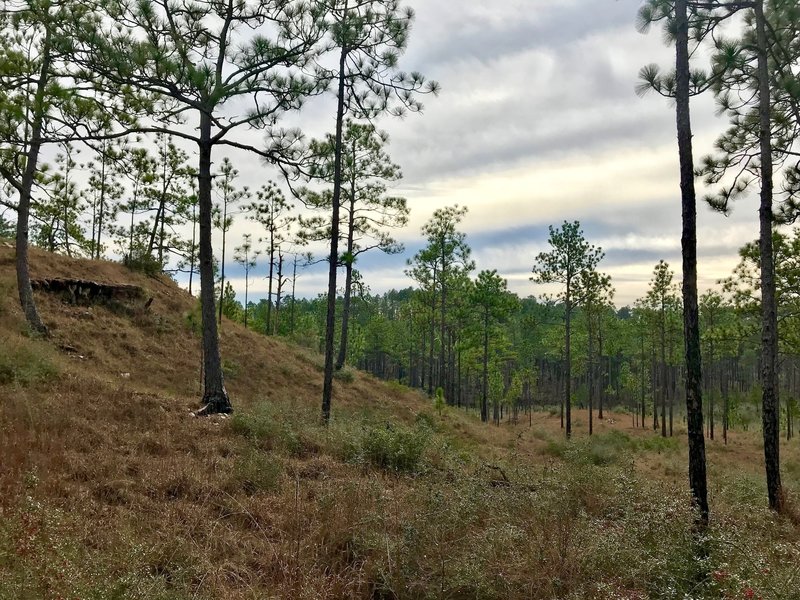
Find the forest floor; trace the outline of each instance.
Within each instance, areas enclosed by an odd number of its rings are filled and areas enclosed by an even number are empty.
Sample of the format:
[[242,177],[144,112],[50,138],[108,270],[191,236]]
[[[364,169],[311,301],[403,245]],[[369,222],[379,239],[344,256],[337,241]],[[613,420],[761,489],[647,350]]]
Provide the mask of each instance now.
[[[11,247],[0,240],[0,599],[379,598],[764,598],[800,598],[800,540],[797,517],[774,515],[768,510],[758,432],[731,432],[728,443],[707,441],[712,526],[702,539],[695,535],[687,488],[685,431],[679,416],[672,439],[632,426],[630,414],[607,412],[589,439],[587,412],[575,411],[575,435],[564,441],[557,412],[521,414],[518,424],[484,425],[473,415],[449,407],[439,415],[420,393],[349,369],[336,379],[332,423],[324,428],[318,419],[323,360],[316,353],[224,321],[221,332],[226,381],[236,413],[229,417],[193,418],[190,411],[198,407],[200,351],[197,301],[166,278],[145,277],[112,262],[76,260],[32,250],[32,277],[85,279],[106,284],[132,284],[142,288],[142,296],[109,304],[73,303],[67,295],[37,291],[37,302],[53,336],[46,340],[30,338],[18,306]],[[782,445],[783,474],[792,507],[800,484],[800,441]]]

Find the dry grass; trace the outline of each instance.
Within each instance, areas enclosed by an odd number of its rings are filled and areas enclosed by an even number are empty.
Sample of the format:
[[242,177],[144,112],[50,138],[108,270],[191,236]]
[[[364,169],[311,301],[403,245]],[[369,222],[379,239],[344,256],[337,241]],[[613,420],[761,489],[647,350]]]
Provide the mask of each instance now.
[[[587,440],[585,415],[576,411],[576,440],[564,443],[557,418],[539,412],[515,426],[492,427],[451,408],[438,417],[423,396],[356,372],[351,382],[337,379],[332,426],[320,426],[316,405],[322,388],[319,356],[224,322],[221,342],[230,375],[227,382],[237,412],[230,418],[191,419],[189,411],[198,401],[199,342],[188,321],[196,301],[168,281],[132,274],[114,263],[79,261],[33,252],[34,276],[76,276],[143,286],[154,300],[150,309],[73,306],[46,295],[37,296],[44,318],[56,334],[51,342],[27,338],[15,300],[11,252],[0,245],[0,289],[9,291],[0,305],[0,364],[16,365],[0,385],[0,598],[243,598],[745,598],[749,587],[764,598],[794,598],[800,553],[795,523],[766,512],[757,436],[733,433],[728,447],[709,442],[714,528],[704,550],[709,559],[698,562],[685,483],[686,451],[682,439],[664,442],[651,432],[632,428],[628,416],[610,414]],[[783,450],[790,491],[800,483],[800,454],[794,442]]]

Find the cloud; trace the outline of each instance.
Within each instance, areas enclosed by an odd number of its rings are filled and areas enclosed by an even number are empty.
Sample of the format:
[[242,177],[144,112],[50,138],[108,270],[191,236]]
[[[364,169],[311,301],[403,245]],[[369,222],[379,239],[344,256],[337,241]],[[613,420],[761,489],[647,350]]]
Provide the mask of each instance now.
[[[437,208],[458,203],[470,209],[461,227],[472,246],[478,269],[497,269],[521,296],[541,293],[528,279],[535,255],[547,248],[548,224],[557,226],[564,220],[580,220],[589,241],[606,249],[602,267],[614,277],[618,304],[628,304],[645,293],[655,263],[663,257],[680,276],[680,210],[674,105],[658,96],[639,98],[634,93],[638,71],[646,63],[657,63],[668,69],[675,57],[657,30],[642,36],[634,27],[639,0],[588,3],[584,0],[510,0],[488,3],[483,0],[465,0],[456,5],[438,0],[413,0],[417,16],[401,66],[440,81],[442,92],[438,98],[424,98],[425,112],[402,119],[380,119],[379,126],[391,133],[390,154],[406,175],[392,192],[406,196],[412,211],[409,226],[395,235],[408,246],[405,256],[365,255],[358,265],[374,293],[412,284],[404,275],[405,260],[424,244],[419,229]],[[737,248],[757,235],[755,206],[746,202],[727,220],[699,203],[700,288],[728,274],[737,261]],[[713,99],[707,95],[691,101],[696,158],[710,151],[716,135],[726,127],[724,121],[714,116]],[[300,126],[310,138],[333,129],[333,96],[327,94],[309,101],[301,114],[286,116],[285,126]],[[238,156],[243,183],[255,187],[276,174],[253,157]],[[325,265],[316,265],[298,278],[298,293],[312,297],[325,289]],[[231,232],[230,248],[254,225],[239,219]],[[253,293],[265,293],[260,282]]]

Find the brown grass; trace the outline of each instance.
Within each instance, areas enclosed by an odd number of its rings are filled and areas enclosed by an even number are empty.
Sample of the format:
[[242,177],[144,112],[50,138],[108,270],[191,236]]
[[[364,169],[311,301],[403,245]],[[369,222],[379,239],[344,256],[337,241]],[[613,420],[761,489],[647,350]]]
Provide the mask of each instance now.
[[[5,349],[17,347],[43,360],[43,377],[21,377],[0,386],[0,591],[21,598],[646,598],[653,588],[643,584],[649,565],[629,566],[639,554],[682,574],[682,559],[659,554],[679,547],[691,521],[686,507],[684,443],[656,451],[644,449],[655,434],[630,427],[630,416],[613,414],[596,425],[596,440],[586,441],[587,414],[576,410],[578,456],[563,442],[558,418],[535,412],[531,428],[522,415],[519,425],[488,426],[454,409],[436,417],[424,396],[356,372],[351,383],[336,380],[332,427],[320,427],[316,409],[321,390],[320,358],[311,352],[224,322],[221,335],[223,355],[233,375],[226,380],[237,415],[199,419],[188,416],[199,400],[199,340],[186,321],[197,301],[166,279],[145,277],[106,261],[77,261],[32,250],[33,277],[67,276],[140,285],[153,300],[151,307],[74,306],[37,291],[40,310],[54,334],[52,341],[25,337],[13,279],[13,250],[0,246],[0,335]],[[352,457],[352,448],[375,427],[419,428],[420,415],[434,426],[422,471],[400,475]],[[732,479],[743,473],[757,482],[760,472],[757,436],[733,433],[726,449],[717,441],[708,444],[716,512],[721,522],[739,524],[732,498],[748,492]],[[794,525],[758,512],[756,541],[780,537],[799,556]],[[256,419],[266,432],[250,436],[244,417]],[[497,484],[495,471],[485,465],[501,465],[511,484]],[[795,444],[784,450],[785,460],[800,462]],[[590,461],[613,464],[614,470],[602,471]]]

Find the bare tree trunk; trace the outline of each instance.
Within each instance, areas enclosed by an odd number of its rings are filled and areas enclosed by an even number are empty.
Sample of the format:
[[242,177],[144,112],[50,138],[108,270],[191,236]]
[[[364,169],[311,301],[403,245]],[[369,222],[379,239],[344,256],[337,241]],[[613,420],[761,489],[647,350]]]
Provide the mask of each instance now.
[[572,430],[571,417],[571,315],[572,307],[571,300],[569,296],[570,291],[568,288],[565,304],[565,380],[564,384],[565,388],[564,399],[565,407],[566,433],[566,437],[570,439]]
[[222,321],[224,300],[225,286],[225,265],[226,243],[226,235],[227,229],[226,225],[227,217],[227,197],[223,201],[223,212],[221,224],[222,240],[222,244],[220,266],[220,290],[218,312],[218,322],[221,326]]
[[768,70],[768,46],[766,34],[766,21],[763,8],[763,0],[756,0],[754,4],[758,52],[757,76],[759,89],[761,187],[759,212],[760,220],[760,237],[759,244],[761,269],[762,323],[761,381],[762,385],[762,415],[765,463],[769,505],[772,510],[781,511],[783,507],[783,496],[780,473],[779,452],[779,396],[777,382],[777,315],[774,260],[772,239],[773,217],[772,207],[773,185],[769,75]]
[[[441,296],[440,303],[440,337],[439,360],[439,369],[438,382],[440,387],[447,389],[446,379],[445,356],[445,347],[446,339],[445,335],[446,323],[446,307],[447,267],[444,247],[442,247],[442,265],[440,277]],[[444,246],[444,238],[442,238],[442,246]]]
[[[327,424],[330,418],[333,382],[334,362],[334,341],[336,313],[336,285],[338,262],[339,218],[341,191],[342,153],[342,135],[344,111],[345,78],[346,60],[348,53],[347,46],[343,45],[340,53],[336,121],[334,163],[334,182],[332,202],[331,229],[328,282],[325,346],[325,360],[322,405],[322,420]],[[347,13],[347,2],[343,11]]]
[[192,240],[190,250],[190,261],[189,284],[188,290],[190,295],[192,295],[193,289],[193,276],[195,271],[196,249],[197,242],[196,237],[197,221],[196,206],[192,206]]
[[248,304],[249,282],[249,267],[247,264],[247,256],[245,259],[245,268],[246,274],[245,291],[244,314],[244,326],[246,330],[248,326]]
[[272,213],[272,208],[270,208],[271,216],[269,231],[270,238],[269,243],[269,260],[268,283],[268,291],[266,312],[265,335],[272,335],[272,308],[273,286],[275,259],[275,249],[274,240],[275,236],[274,217]]
[[93,258],[99,261],[101,252],[101,240],[105,210],[106,179],[107,157],[105,153],[107,150],[105,145],[103,145],[103,153],[101,165],[101,183],[100,194],[97,218],[96,237],[96,242],[93,243]]
[[293,261],[292,286],[291,298],[290,317],[290,334],[294,334],[295,318],[295,295],[296,289],[297,267],[297,256],[295,253]]
[[653,430],[658,431],[658,413],[659,415],[658,406],[657,394],[658,388],[658,370],[657,366],[655,345],[653,345],[651,349],[651,384],[653,407]]
[[199,253],[201,288],[201,305],[203,332],[204,389],[202,414],[221,413],[231,413],[232,409],[224,383],[221,361],[215,309],[212,241],[211,160],[212,145],[211,138],[211,118],[207,112],[201,111],[200,116],[200,137],[198,145],[199,159],[198,184],[199,219]]
[[712,340],[710,346],[710,350],[707,370],[709,385],[707,388],[709,394],[708,398],[709,402],[709,408],[708,412],[709,416],[709,421],[708,428],[710,440],[714,440],[715,429],[714,414],[714,396],[713,392],[715,372],[719,370],[717,367],[715,370],[714,359],[714,345]]
[[[593,334],[592,328],[590,323],[588,330],[588,356],[589,360],[588,365],[588,401],[589,423],[589,436],[593,435],[593,411],[595,387],[595,374]],[[587,314],[587,319],[591,322],[591,315]]]
[[72,169],[72,148],[70,143],[64,143],[65,153],[64,189],[64,232],[65,250],[68,257],[72,257],[71,247],[69,241],[69,203],[68,199],[69,193],[70,176]]
[[689,482],[693,500],[699,513],[697,520],[697,526],[704,530],[708,526],[709,512],[707,493],[705,445],[703,435],[702,378],[697,281],[696,196],[695,197],[689,95],[690,72],[688,46],[689,26],[687,12],[687,0],[675,0],[677,33],[676,46],[676,116],[679,152],[682,207],[682,234],[683,308],[686,360],[686,396],[689,455]]
[[283,273],[284,257],[282,252],[279,248],[278,255],[277,284],[275,310],[275,326],[274,333],[279,334],[280,317],[282,296],[283,296],[283,289],[285,282],[283,278]]
[[665,320],[666,316],[665,312],[665,308],[662,301],[661,311],[660,336],[661,351],[660,354],[660,382],[661,410],[661,433],[662,437],[667,437],[666,420],[666,407],[668,391],[667,380],[667,368],[665,352],[666,351],[665,330]]
[[727,445],[729,424],[729,406],[728,389],[729,391],[728,379],[729,375],[728,360],[726,359],[724,363],[724,372],[721,373],[720,382],[721,389],[720,390],[722,396],[723,404],[722,426],[723,428],[723,440],[726,446]]
[[482,422],[488,422],[488,307],[484,311],[483,351],[482,370],[482,388],[481,411],[481,418]]
[[432,295],[431,315],[430,336],[429,361],[428,396],[433,396],[434,366],[435,327],[436,299],[435,293],[436,277],[436,269],[434,268],[433,278]]
[[641,419],[641,427],[646,429],[646,394],[645,371],[645,356],[644,333],[643,331],[640,340],[640,383]]
[[167,160],[162,166],[162,188],[156,213],[148,244],[147,254],[151,257],[155,246],[155,241],[158,230],[161,224],[162,238],[163,242],[163,224],[167,194],[169,184],[167,180]]
[[603,371],[603,347],[602,324],[602,320],[598,324],[598,359],[600,363],[600,378],[598,400],[598,419],[601,420],[604,418],[603,407],[605,391],[605,387],[603,384],[603,373],[605,372],[610,386],[611,382],[610,378],[611,364],[611,358],[607,362],[607,368]]
[[420,334],[421,344],[421,352],[419,358],[419,367],[420,389],[425,389],[426,377],[425,359],[427,346],[427,337],[424,328],[421,328]]
[[34,114],[31,133],[31,140],[26,157],[26,162],[19,191],[18,214],[16,232],[16,271],[19,299],[28,324],[33,331],[41,335],[47,335],[48,331],[40,317],[35,302],[30,277],[28,249],[30,209],[34,179],[37,169],[39,153],[43,142],[42,137],[43,122],[45,109],[44,98],[49,79],[49,71],[51,63],[51,34],[48,26],[45,32],[42,53],[42,62],[34,103]]
[[133,191],[131,201],[131,213],[129,239],[129,248],[128,259],[132,266],[134,263],[133,249],[134,243],[134,237],[135,217],[139,188],[139,182],[138,177],[133,186]]
[[[342,319],[339,349],[338,355],[335,366],[336,371],[342,369],[346,361],[347,346],[348,340],[348,328],[350,312],[353,263],[354,238],[355,200],[355,174],[353,173],[351,180],[351,194],[349,206],[347,241],[347,260],[345,264],[345,285],[342,312]],[[354,146],[353,151],[355,157],[355,148]],[[355,141],[352,143],[355,147]]]

